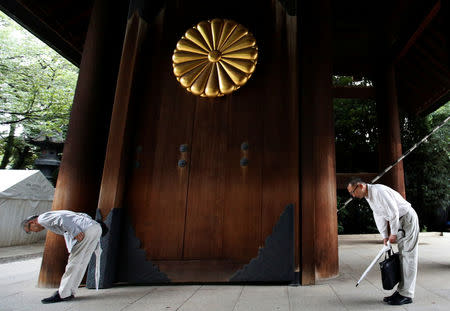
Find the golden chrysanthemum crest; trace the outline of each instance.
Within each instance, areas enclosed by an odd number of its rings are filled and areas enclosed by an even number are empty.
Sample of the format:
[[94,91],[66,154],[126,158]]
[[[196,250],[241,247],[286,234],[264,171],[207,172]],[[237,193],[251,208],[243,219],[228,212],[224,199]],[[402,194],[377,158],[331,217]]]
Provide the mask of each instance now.
[[185,35],[178,41],[172,58],[173,62],[173,71],[180,84],[193,94],[205,97],[217,97],[232,93],[246,83],[254,71],[257,62],[258,52],[255,38],[245,27],[231,20],[223,19],[214,19],[207,21],[203,21],[186,31]]

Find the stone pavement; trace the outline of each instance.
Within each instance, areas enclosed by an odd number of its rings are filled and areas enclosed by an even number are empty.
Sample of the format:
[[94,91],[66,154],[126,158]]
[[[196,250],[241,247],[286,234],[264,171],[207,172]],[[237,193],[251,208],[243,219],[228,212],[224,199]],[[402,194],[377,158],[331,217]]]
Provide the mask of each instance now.
[[44,248],[45,240],[32,244],[16,246],[6,247],[0,247],[0,264],[5,263],[21,260],[24,260],[38,257],[42,257]]
[[[416,296],[413,304],[402,306],[390,306],[382,302],[382,297],[388,295],[393,291],[384,291],[381,287],[380,272],[377,264],[357,288],[356,282],[381,247],[379,235],[355,235],[339,237],[340,274],[335,278],[318,282],[316,286],[260,285],[176,285],[154,286],[121,286],[97,291],[80,288],[75,300],[49,305],[42,305],[39,300],[53,293],[54,289],[37,288],[36,284],[40,267],[41,257],[4,263],[0,263],[0,311],[15,310],[80,310],[84,311],[109,310],[136,310],[229,311],[253,311],[336,310],[442,310],[450,310],[450,235],[446,233],[442,236],[437,233],[421,233],[419,243],[419,271],[416,288]],[[0,248],[0,258],[4,258],[11,254],[6,248]]]

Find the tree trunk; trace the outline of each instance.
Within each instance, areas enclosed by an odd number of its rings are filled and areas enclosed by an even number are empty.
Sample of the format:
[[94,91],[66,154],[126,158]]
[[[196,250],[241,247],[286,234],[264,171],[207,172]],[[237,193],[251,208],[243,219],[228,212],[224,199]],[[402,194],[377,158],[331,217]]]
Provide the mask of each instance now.
[[32,155],[30,151],[30,147],[28,146],[24,146],[24,148],[18,151],[18,158],[15,160],[12,168],[15,169],[24,169],[25,167],[27,157],[28,158]]
[[10,129],[8,137],[6,138],[6,142],[2,161],[0,165],[0,169],[5,169],[8,163],[9,163],[9,159],[12,153],[12,149],[14,144],[14,138],[16,126],[16,124],[10,124]]

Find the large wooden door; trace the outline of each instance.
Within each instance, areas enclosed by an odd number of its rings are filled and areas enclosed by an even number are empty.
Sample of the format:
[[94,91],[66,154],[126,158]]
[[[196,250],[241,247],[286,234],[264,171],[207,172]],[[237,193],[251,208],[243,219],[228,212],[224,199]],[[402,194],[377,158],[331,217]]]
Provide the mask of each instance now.
[[261,243],[261,158],[262,153],[258,154],[257,149],[261,151],[262,135],[262,121],[259,117],[259,107],[250,102],[244,103],[235,102],[225,99],[208,102],[199,102],[196,110],[192,143],[192,150],[190,167],[189,188],[186,209],[186,222],[183,258],[188,259],[225,259],[245,262],[257,255],[257,250]]
[[[295,60],[295,44],[289,45],[273,30],[259,30],[265,58],[247,84],[234,93],[220,98],[210,99],[196,97],[182,88],[171,72],[171,54],[180,34],[179,24],[164,23],[162,15],[150,29],[147,42],[140,54],[147,55],[140,69],[139,84],[135,86],[135,117],[132,126],[131,159],[124,205],[131,217],[134,230],[150,260],[173,281],[228,281],[235,272],[254,258],[277,222],[286,205],[294,203],[298,215],[298,127],[296,85]],[[261,24],[256,16],[252,22],[255,30]],[[294,23],[288,29],[296,29]],[[278,8],[283,16],[283,9]]]
[[[285,206],[290,203],[295,203],[297,171],[289,163],[295,162],[295,153],[286,138],[291,139],[290,128],[285,126],[284,110],[276,108],[265,112],[264,106],[248,99],[241,101],[228,98],[210,100],[202,99],[182,107],[175,102],[167,98],[161,101],[160,108],[146,113],[137,132],[136,161],[130,180],[126,207],[131,214],[137,237],[141,240],[148,259],[159,265],[161,271],[166,273],[172,281],[227,281],[231,275],[257,255],[259,247],[264,247],[264,240],[271,232]],[[277,119],[278,114],[281,124],[273,120],[264,122],[268,117]],[[155,126],[148,126],[154,122]]]
[[[152,123],[147,119],[137,133],[136,160],[130,180],[126,206],[131,214],[137,237],[141,240],[148,259],[160,265],[160,269],[176,280],[222,281],[257,255],[258,247],[263,246],[262,225],[262,120],[259,116],[261,107],[252,102],[240,103],[224,99],[212,101],[202,100],[177,110],[175,103],[167,99],[158,110],[159,118],[154,119],[156,127],[146,126]],[[177,275],[180,269],[183,275]],[[185,160],[184,167],[180,160]]]

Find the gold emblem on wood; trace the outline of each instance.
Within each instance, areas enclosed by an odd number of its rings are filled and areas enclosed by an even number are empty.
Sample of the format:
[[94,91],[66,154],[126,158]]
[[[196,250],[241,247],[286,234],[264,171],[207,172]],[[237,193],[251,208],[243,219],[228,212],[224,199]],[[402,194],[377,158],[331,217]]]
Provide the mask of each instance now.
[[245,27],[231,20],[223,19],[214,19],[209,21],[203,21],[188,30],[178,42],[172,58],[174,74],[181,85],[194,94],[204,97],[217,97],[232,93],[246,83],[254,71],[257,62],[258,52],[255,38]]

